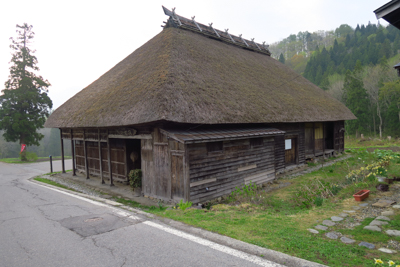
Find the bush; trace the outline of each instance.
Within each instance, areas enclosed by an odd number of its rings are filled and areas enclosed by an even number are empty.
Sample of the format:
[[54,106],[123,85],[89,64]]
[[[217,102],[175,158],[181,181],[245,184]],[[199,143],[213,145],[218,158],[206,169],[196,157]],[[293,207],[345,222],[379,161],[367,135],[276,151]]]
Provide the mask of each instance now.
[[25,155],[22,154],[21,152],[20,156],[20,160],[23,161],[24,161],[23,156],[24,156],[25,156],[26,160],[26,161],[35,162],[37,161],[38,157],[36,153],[32,152],[25,151]]
[[132,189],[142,187],[142,173],[141,169],[135,169],[130,171],[128,176],[129,178],[129,182]]

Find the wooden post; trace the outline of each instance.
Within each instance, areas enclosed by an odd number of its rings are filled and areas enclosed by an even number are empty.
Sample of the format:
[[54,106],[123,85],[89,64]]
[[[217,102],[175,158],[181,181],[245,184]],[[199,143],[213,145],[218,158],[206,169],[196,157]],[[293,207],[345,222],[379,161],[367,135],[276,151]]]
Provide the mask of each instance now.
[[64,154],[63,138],[62,135],[62,130],[60,127],[60,131],[61,147],[61,153],[62,169],[62,173],[65,173],[65,169]]
[[313,122],[313,134],[312,132],[313,136],[313,152],[315,158],[315,122]]
[[110,141],[109,137],[109,133],[107,130],[107,141],[108,157],[108,165],[110,181],[110,186],[114,186],[113,181],[112,172],[111,155]]
[[83,141],[84,151],[85,163],[86,179],[87,179],[91,178],[89,176],[89,168],[88,164],[87,151],[86,143],[85,134],[85,130],[83,130]]
[[72,128],[70,133],[71,135],[71,146],[72,160],[73,176],[76,176],[76,172],[75,157],[75,150],[73,138],[73,131]]
[[325,158],[325,122],[321,123],[323,124],[323,132],[322,130],[323,138],[323,158]]
[[103,177],[102,160],[102,155],[101,142],[100,129],[98,129],[98,141],[99,157],[99,168],[101,179],[101,183],[104,184],[105,184],[104,177]]
[[189,152],[188,145],[184,145],[184,150],[185,148],[183,159],[183,176],[184,182],[184,199],[186,202],[190,201],[190,182],[189,163]]

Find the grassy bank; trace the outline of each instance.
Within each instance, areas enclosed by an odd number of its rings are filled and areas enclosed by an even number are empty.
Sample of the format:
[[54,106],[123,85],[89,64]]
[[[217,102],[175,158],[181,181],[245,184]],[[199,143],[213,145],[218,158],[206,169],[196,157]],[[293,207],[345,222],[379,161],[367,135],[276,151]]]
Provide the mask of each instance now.
[[[47,161],[51,160],[49,158],[49,157],[39,157],[35,160],[29,161],[21,161],[21,159],[19,158],[6,158],[0,159],[0,162],[9,163],[23,164],[24,163],[31,163]],[[61,156],[54,156],[56,157],[52,157],[52,160],[61,160]],[[67,156],[63,158],[66,159],[70,159],[73,157]]]

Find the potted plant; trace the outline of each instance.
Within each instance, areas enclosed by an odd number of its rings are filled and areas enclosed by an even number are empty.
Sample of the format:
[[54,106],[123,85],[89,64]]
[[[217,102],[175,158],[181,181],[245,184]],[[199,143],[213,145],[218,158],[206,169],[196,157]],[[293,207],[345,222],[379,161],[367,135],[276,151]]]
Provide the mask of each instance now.
[[135,169],[130,171],[128,176],[129,178],[129,182],[131,187],[134,192],[134,196],[141,196],[142,190],[142,173],[141,169]]
[[369,195],[370,190],[363,189],[365,190],[361,190],[354,194],[353,196],[355,199],[355,201],[361,201],[368,197]]
[[389,190],[389,184],[384,182],[380,182],[376,187],[377,190],[385,192]]

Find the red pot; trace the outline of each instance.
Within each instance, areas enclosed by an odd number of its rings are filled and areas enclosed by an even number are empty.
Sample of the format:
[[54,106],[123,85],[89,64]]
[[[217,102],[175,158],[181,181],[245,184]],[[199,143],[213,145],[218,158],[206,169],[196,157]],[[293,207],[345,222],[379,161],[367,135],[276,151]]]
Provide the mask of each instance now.
[[370,190],[362,190],[358,192],[353,195],[353,197],[354,197],[356,201],[361,201],[368,197],[369,195]]

